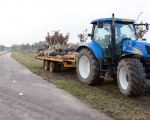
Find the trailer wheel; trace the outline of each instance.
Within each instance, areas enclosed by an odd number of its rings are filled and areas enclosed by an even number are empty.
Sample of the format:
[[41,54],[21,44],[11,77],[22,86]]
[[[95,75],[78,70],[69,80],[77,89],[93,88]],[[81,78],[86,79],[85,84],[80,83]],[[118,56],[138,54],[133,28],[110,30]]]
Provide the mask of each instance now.
[[59,63],[55,62],[50,62],[49,68],[50,72],[58,72],[60,69]]
[[49,61],[45,60],[44,61],[44,70],[48,71],[49,69],[49,65],[50,65]]
[[100,80],[100,68],[99,64],[97,60],[94,56],[90,50],[83,48],[85,49],[83,49],[80,51],[77,59],[76,68],[77,75],[79,79],[82,83],[88,84],[90,85],[98,83]]
[[124,58],[126,59],[122,59],[118,65],[117,70],[117,78],[118,86],[120,90],[120,92],[126,96],[139,96],[143,94],[144,94],[144,93],[146,89],[146,82],[145,75],[144,71],[143,66],[140,61],[135,58]]

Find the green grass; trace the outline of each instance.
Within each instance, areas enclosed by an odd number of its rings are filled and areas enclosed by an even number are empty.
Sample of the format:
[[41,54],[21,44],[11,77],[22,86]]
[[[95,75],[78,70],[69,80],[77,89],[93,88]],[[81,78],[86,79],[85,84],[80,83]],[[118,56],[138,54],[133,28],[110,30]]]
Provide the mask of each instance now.
[[0,55],[6,54],[8,52],[4,51],[0,51]]
[[[149,105],[150,100],[150,96],[148,93],[147,95],[136,98],[128,98],[120,94],[119,90],[118,90],[116,82],[112,81],[106,81],[101,85],[95,87],[81,84],[78,80],[77,78],[72,79],[71,76],[69,80],[68,77],[66,81],[66,77],[62,76],[60,80],[60,78],[56,79],[58,75],[62,75],[59,73],[55,73],[55,74],[47,72],[45,72],[42,68],[43,65],[41,61],[35,59],[32,54],[27,53],[23,53],[15,52],[12,55],[16,60],[23,64],[31,70],[37,74],[42,76],[43,77],[48,80],[50,80],[50,76],[52,77],[56,77],[55,80],[51,80],[56,86],[60,88],[65,90],[71,94],[82,100],[89,105],[94,108],[100,110],[104,112],[115,119],[121,120],[123,119],[132,120],[136,119],[141,120],[146,120],[150,118],[150,103]],[[71,73],[67,72],[64,74],[69,74]]]
[[22,64],[24,65],[32,71],[36,73],[40,73],[38,72],[42,71],[41,68],[43,64],[42,61],[40,61],[36,59],[35,58],[33,54],[31,53],[21,52],[23,53],[17,52],[13,52],[12,55],[14,58]]

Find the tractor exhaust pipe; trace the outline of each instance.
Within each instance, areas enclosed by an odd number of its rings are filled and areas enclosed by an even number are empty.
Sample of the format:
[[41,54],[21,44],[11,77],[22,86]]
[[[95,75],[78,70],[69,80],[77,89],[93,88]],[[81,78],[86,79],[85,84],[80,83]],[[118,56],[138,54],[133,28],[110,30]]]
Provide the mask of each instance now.
[[112,19],[111,32],[112,33],[111,38],[111,51],[112,51],[111,53],[112,57],[111,55],[112,60],[112,64],[115,63],[116,55],[116,45],[115,32],[115,21],[114,12],[112,15]]

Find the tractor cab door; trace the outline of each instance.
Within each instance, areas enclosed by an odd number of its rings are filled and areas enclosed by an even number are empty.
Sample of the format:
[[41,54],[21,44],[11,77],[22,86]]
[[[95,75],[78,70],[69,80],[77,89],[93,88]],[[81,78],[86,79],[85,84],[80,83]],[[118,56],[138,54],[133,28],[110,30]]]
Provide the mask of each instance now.
[[110,47],[111,33],[111,24],[107,23],[102,23],[102,25],[93,25],[93,31],[92,35],[93,33],[93,38],[92,39],[100,45],[103,50],[105,58],[106,57],[111,57],[111,53],[110,49],[109,45]]
[[116,46],[116,55],[120,56],[122,53],[122,48],[123,40],[126,40],[124,39],[129,40],[136,40],[135,32],[133,24],[121,23],[116,23],[115,26],[115,32],[116,36],[115,34]]

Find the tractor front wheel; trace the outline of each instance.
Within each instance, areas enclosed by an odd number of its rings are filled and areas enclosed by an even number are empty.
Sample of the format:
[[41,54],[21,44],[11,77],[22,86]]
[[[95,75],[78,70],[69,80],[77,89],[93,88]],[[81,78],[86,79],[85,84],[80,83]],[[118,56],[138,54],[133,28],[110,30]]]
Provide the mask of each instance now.
[[98,83],[98,82],[100,79],[100,67],[99,63],[95,57],[90,50],[89,50],[85,48],[83,49],[79,52],[76,65],[76,69],[77,75],[79,79],[82,83],[89,84],[89,85]]
[[135,58],[124,58],[126,59],[122,59],[119,63],[117,69],[117,78],[118,86],[122,94],[124,94],[126,96],[139,96],[143,94],[145,92],[146,86],[145,74],[144,71],[143,66],[140,61]]

